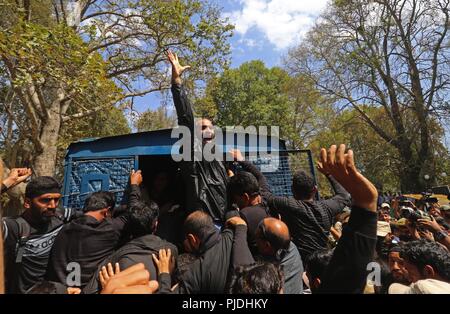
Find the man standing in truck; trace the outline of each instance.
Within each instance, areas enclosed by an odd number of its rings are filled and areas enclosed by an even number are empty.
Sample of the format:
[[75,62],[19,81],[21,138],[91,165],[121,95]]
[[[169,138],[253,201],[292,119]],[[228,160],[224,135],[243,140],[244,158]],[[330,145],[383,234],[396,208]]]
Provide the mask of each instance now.
[[186,190],[186,208],[189,213],[194,211],[200,209],[208,213],[213,219],[216,226],[221,226],[225,220],[226,202],[226,193],[227,173],[223,162],[216,159],[208,161],[203,158],[194,158],[194,152],[202,152],[205,145],[214,143],[215,139],[215,132],[211,120],[204,118],[198,119],[194,119],[193,110],[182,84],[181,76],[184,71],[191,67],[180,65],[177,55],[169,51],[167,55],[172,67],[172,93],[178,119],[178,125],[183,126],[188,128],[190,132],[190,150],[191,160],[182,160],[180,166]]

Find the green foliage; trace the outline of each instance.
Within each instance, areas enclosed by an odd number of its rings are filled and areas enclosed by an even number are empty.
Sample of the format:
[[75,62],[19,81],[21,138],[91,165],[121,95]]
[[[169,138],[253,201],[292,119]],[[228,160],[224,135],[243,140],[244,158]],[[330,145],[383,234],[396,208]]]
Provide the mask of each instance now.
[[[209,83],[206,94],[207,95],[200,103],[203,107],[196,107],[199,111],[208,112],[209,116],[215,115],[216,123],[221,126],[226,126],[237,125],[245,127],[250,126],[280,126],[284,127],[287,124],[293,108],[286,94],[283,92],[289,80],[288,74],[280,68],[267,69],[262,61],[253,61],[243,64],[237,69],[231,69],[227,70],[219,77]],[[215,106],[214,111],[213,109],[212,102]]]
[[150,131],[154,130],[170,128],[174,127],[176,124],[176,118],[169,115],[166,108],[160,105],[156,110],[152,111],[153,110],[148,110],[141,114],[135,124],[135,128],[136,128],[138,132]]
[[[206,80],[228,66],[229,62],[230,47],[228,40],[232,35],[234,26],[228,23],[227,19],[223,18],[220,9],[215,5],[203,0],[138,0],[130,1],[125,5],[121,1],[115,0],[102,8],[106,10],[122,12],[124,5],[134,17],[122,18],[122,24],[128,24],[128,28],[117,25],[110,27],[111,17],[107,16],[93,19],[89,25],[83,26],[82,30],[89,36],[90,47],[101,47],[110,63],[109,72],[115,77],[120,77],[121,83],[129,87],[133,87],[132,83],[137,81],[141,78],[145,78],[151,86],[159,86],[165,81],[166,67],[161,64],[165,61],[164,51],[170,49],[178,53],[182,61],[192,66],[185,79],[194,82],[198,80]],[[107,29],[115,35],[106,36],[98,34],[97,30],[101,31]],[[133,70],[121,72],[124,68]]]
[[87,45],[73,29],[61,24],[51,28],[31,23],[19,23],[10,29],[0,32],[0,54],[14,60],[14,70],[11,83],[18,88],[25,88],[32,83],[45,89],[43,97],[51,97],[51,91],[61,87],[74,103],[98,102],[99,97],[103,103],[113,103],[120,98],[120,90],[116,86],[114,82],[106,78],[106,64],[98,53],[90,53]]
[[[186,83],[194,88],[197,80],[203,80],[214,75],[228,65],[230,49],[227,39],[232,35],[233,26],[223,17],[218,7],[202,0],[155,0],[63,1],[41,0],[25,1],[5,0],[0,2],[0,83],[1,95],[0,103],[8,107],[7,111],[0,111],[0,121],[12,126],[13,131],[0,134],[0,144],[13,164],[26,160],[49,175],[53,166],[53,148],[57,144],[61,151],[63,146],[82,137],[111,135],[121,133],[129,129],[123,121],[113,127],[106,127],[115,121],[105,120],[107,111],[113,118],[119,113],[110,106],[124,107],[130,97],[140,96],[167,88],[169,82],[164,52],[172,48],[194,68],[186,79]],[[28,153],[24,152],[25,148],[39,158],[41,165],[37,166]],[[106,124],[93,129],[91,123],[104,120]]]
[[[319,133],[311,144],[311,148],[317,157],[321,147],[328,147],[333,144],[345,143],[350,148],[354,150],[356,156],[355,160],[359,169],[374,183],[385,190],[397,191],[399,188],[399,170],[400,165],[398,153],[393,146],[388,144],[361,119],[359,113],[354,110],[345,110],[330,121],[329,125]],[[383,119],[383,109],[366,108],[371,117],[376,120]]]

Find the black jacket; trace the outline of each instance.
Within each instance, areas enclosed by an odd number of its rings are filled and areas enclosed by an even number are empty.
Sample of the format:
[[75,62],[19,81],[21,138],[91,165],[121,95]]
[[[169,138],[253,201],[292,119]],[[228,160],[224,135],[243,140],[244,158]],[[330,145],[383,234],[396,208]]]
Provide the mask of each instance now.
[[207,294],[216,293],[220,294],[224,293],[228,277],[228,274],[231,267],[231,259],[233,247],[233,230],[226,229],[220,233],[216,230],[212,230],[205,238],[202,242],[199,254],[199,258],[189,265],[189,271],[183,272],[179,286],[179,293],[192,294],[206,293]]
[[334,216],[343,210],[346,206],[350,206],[351,202],[351,198],[349,194],[333,177],[327,176],[335,191],[336,195],[331,199],[318,201],[305,201],[297,200],[291,197],[276,196],[271,193],[269,186],[265,177],[254,165],[249,162],[241,162],[242,169],[255,175],[259,182],[262,195],[271,211],[281,215],[281,219],[285,222],[289,229],[293,242],[296,245],[303,260],[307,260],[308,256],[316,250],[325,249],[328,247],[328,239],[329,231],[333,223]]
[[192,108],[187,96],[182,86],[174,84],[172,86],[172,94],[178,118],[178,125],[187,127],[190,131],[191,139],[190,137],[191,161],[182,160],[180,166],[184,182],[185,182],[186,202],[187,211],[190,212],[201,209],[209,213],[215,222],[223,222],[226,208],[226,191],[227,175],[225,167],[223,163],[215,159],[212,161],[208,161],[202,158],[202,145],[195,135],[195,123]]
[[[56,238],[51,252],[46,279],[52,281],[58,282],[66,284],[67,278],[75,268],[67,269],[69,263],[76,263],[80,264],[81,276],[80,288],[87,284],[101,262],[123,243],[123,238],[126,228],[129,224],[129,215],[126,211],[124,214],[114,218],[109,218],[99,221],[90,216],[86,215],[76,219],[64,226]],[[130,189],[128,209],[132,208],[132,204],[140,199],[140,188],[136,185],[132,185]]]
[[248,244],[250,249],[253,254],[257,254],[256,240],[255,238],[256,232],[260,222],[266,218],[271,217],[268,210],[262,203],[257,205],[249,206],[241,209],[239,212],[240,217],[247,223],[247,227],[248,231],[247,234],[248,240]]
[[[114,268],[115,263],[119,263],[121,271],[139,263],[143,263],[146,269],[149,271],[151,280],[156,280],[158,277],[157,267],[155,266],[152,258],[152,254],[158,255],[160,249],[170,249],[175,259],[178,257],[178,251],[176,246],[154,235],[146,235],[132,240],[120,248],[101,262],[93,276],[83,290],[83,293],[88,294],[93,294],[98,292],[102,289],[99,284],[99,273],[101,267],[111,263]],[[168,285],[170,290],[170,276],[169,278]],[[163,290],[160,286],[159,290]]]
[[364,290],[367,280],[367,275],[370,268],[368,266],[373,260],[377,239],[376,233],[377,225],[377,213],[361,208],[353,207],[349,221],[342,234],[337,246],[321,280],[321,284],[317,293],[361,294]]

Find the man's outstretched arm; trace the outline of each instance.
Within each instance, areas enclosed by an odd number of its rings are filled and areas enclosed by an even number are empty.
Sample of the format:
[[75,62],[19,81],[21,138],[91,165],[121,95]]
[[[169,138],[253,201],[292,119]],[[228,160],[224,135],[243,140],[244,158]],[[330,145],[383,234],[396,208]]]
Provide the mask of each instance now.
[[245,161],[240,151],[238,150],[233,150],[229,152],[237,162],[238,161],[244,171],[252,173],[258,181],[260,188],[261,195],[271,210],[275,211],[276,213],[282,215],[286,212],[302,210],[303,207],[297,202],[293,199],[286,197],[273,195],[270,189],[270,187],[265,177],[258,168],[249,161]]
[[182,85],[182,81],[181,76],[184,71],[190,68],[190,66],[181,66],[178,59],[178,56],[170,51],[167,54],[168,59],[172,66],[172,87],[171,89],[176,110],[178,119],[178,125],[187,126],[190,130],[194,130],[194,118],[193,114],[192,107]]
[[329,212],[330,216],[333,217],[342,211],[346,206],[351,207],[351,196],[347,191],[331,174],[327,172],[327,170],[323,168],[323,166],[320,162],[317,167],[317,168],[322,174],[326,176],[330,183],[332,187],[335,194],[332,198],[326,200],[322,200],[322,203],[327,205]]
[[348,225],[344,230],[329,264],[326,269],[321,281],[319,292],[324,293],[362,293],[367,279],[367,270],[373,259],[377,239],[376,235],[377,219],[377,199],[378,195],[376,187],[356,169],[353,157],[352,149],[345,153],[346,146],[342,144],[337,149],[336,145],[331,146],[328,152],[324,149],[321,150],[321,159],[319,166],[324,167],[351,195],[353,203],[352,210]]

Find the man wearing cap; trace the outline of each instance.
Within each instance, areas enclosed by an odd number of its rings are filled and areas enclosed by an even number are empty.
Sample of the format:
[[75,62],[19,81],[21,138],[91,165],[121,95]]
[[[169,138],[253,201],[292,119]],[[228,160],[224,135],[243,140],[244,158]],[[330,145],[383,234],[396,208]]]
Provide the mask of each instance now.
[[55,238],[62,227],[65,220],[68,220],[72,214],[70,209],[65,210],[63,214],[56,210],[61,197],[60,190],[61,186],[53,177],[44,176],[35,178],[28,183],[25,192],[25,198],[23,206],[25,210],[20,216],[14,217],[7,217],[2,219],[3,227],[4,250],[5,264],[5,289],[6,293],[23,293],[36,283],[43,279],[47,266],[50,252]]
[[390,210],[391,207],[390,206],[388,203],[382,203],[381,205],[381,209],[384,210]]
[[450,205],[444,205],[440,207],[440,209],[442,216],[447,224],[450,224]]
[[383,203],[379,212],[379,221],[383,221],[388,223],[391,221],[390,210],[390,205],[387,203]]

